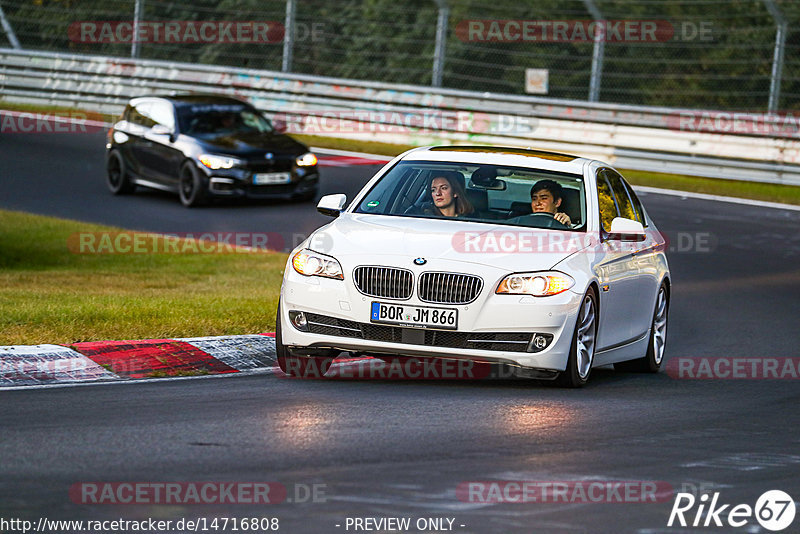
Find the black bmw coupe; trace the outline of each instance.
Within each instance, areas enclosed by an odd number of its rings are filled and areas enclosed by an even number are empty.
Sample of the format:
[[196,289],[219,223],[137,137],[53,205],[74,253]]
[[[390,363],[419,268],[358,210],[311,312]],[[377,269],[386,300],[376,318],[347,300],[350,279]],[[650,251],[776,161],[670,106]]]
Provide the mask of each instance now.
[[316,157],[305,145],[284,134],[285,126],[274,124],[251,104],[234,98],[214,95],[185,95],[181,96],[158,96],[133,98],[128,104],[121,119],[109,131],[106,166],[108,188],[115,194],[130,194],[139,186],[154,188],[178,193],[183,204],[188,207],[196,206],[216,197],[283,198],[310,200],[317,196],[319,177]]

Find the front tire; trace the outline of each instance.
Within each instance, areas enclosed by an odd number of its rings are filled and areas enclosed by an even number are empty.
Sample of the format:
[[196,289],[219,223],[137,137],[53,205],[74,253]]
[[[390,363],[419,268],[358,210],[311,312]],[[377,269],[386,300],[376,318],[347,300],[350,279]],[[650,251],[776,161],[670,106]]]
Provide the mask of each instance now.
[[665,351],[669,300],[666,284],[662,284],[658,291],[651,325],[649,342],[645,356],[641,358],[629,361],[619,362],[614,364],[615,370],[630,372],[655,373],[660,369]]
[[109,155],[106,168],[107,174],[107,184],[110,191],[115,195],[123,195],[133,193],[136,187],[134,183],[130,180],[123,157],[119,151],[113,150]]
[[205,203],[207,196],[207,187],[194,164],[190,162],[186,162],[181,169],[179,180],[179,192],[181,203],[186,207],[195,207]]
[[289,348],[284,345],[282,341],[282,332],[280,302],[279,302],[276,317],[276,329],[275,334],[276,356],[279,367],[287,376],[301,378],[323,378],[331,366],[334,358],[328,357],[297,355],[292,353]]
[[583,387],[588,381],[590,375],[595,353],[597,326],[597,300],[594,291],[590,289],[584,297],[579,310],[566,369],[556,378],[556,383],[562,387],[575,388]]

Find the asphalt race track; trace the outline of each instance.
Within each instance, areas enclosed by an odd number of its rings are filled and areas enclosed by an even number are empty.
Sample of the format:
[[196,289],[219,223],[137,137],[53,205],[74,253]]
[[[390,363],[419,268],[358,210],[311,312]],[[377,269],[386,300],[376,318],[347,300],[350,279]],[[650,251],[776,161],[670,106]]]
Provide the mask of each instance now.
[[[140,188],[131,196],[112,197],[104,183],[105,133],[64,135],[52,134],[5,135],[0,138],[0,153],[8,158],[0,172],[0,207],[10,209],[113,225],[129,229],[167,233],[240,232],[276,232],[289,238],[301,234],[306,235],[330,219],[316,212],[314,203],[292,203],[272,201],[225,203],[197,209],[186,209],[181,205],[177,195]],[[335,167],[324,168],[321,194],[345,192],[351,197],[362,187],[365,178],[372,174],[379,166]],[[308,214],[298,218],[298,213]]]
[[[767,532],[753,517],[743,528],[666,527],[676,492],[719,493],[719,505],[743,504],[753,506],[764,491],[778,489],[800,501],[800,377],[777,380],[691,380],[669,373],[636,376],[598,368],[584,390],[566,390],[518,380],[480,381],[327,379],[304,381],[268,376],[242,376],[0,392],[0,517],[67,519],[195,519],[199,517],[278,517],[282,533],[356,532],[348,518],[453,518],[452,531],[465,533],[604,532]],[[800,212],[651,194],[641,196],[649,212],[672,241],[669,259],[674,281],[666,358],[727,357],[755,359],[800,357],[798,322],[800,295]],[[159,232],[243,231],[305,234],[326,221],[310,203],[225,204],[187,211],[174,196],[151,192],[117,199],[108,194],[103,179],[103,135],[50,135],[18,135],[0,139],[0,207]],[[270,505],[130,505],[86,504],[69,496],[74,483],[99,482],[279,482],[287,488],[287,501]],[[671,490],[655,502],[595,502],[585,499],[519,503],[481,503],[458,492],[465,483],[491,480],[556,482],[595,481],[653,482]],[[351,196],[377,167],[322,168],[323,193],[344,192]],[[306,499],[314,483],[323,495]],[[800,517],[785,532],[800,532]],[[693,521],[697,506],[685,515]]]

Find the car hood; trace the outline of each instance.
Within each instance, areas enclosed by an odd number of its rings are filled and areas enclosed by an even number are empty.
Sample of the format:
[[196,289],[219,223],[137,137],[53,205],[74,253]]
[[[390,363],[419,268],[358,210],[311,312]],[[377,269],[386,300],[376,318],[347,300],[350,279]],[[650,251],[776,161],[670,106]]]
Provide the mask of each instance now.
[[276,157],[285,156],[295,157],[308,151],[307,147],[301,143],[286,135],[274,133],[270,134],[254,132],[250,133],[238,133],[215,136],[205,136],[197,138],[198,142],[204,146],[206,150],[244,157],[258,156],[262,157],[267,152],[272,152]]
[[493,266],[511,272],[546,270],[587,246],[587,233],[529,228],[450,220],[441,220],[394,216],[342,213],[336,220],[316,231],[305,245],[315,251],[331,255],[342,261],[361,264],[376,262],[400,266],[410,266],[415,258],[424,258],[432,266],[432,260],[444,260],[453,269],[453,262]]

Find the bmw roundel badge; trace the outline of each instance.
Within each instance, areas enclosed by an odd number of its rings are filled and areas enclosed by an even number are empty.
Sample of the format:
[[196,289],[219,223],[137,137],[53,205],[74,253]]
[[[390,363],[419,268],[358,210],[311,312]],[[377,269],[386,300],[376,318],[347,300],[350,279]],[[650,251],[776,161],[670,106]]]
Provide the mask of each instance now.
[[425,258],[421,258],[421,257],[413,260],[413,263],[416,265],[423,265],[427,263],[427,261]]

